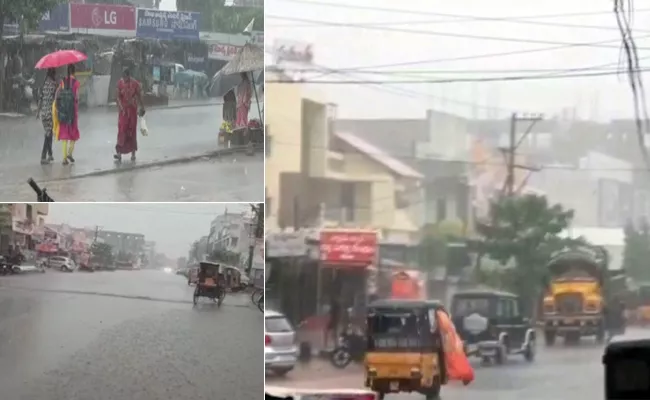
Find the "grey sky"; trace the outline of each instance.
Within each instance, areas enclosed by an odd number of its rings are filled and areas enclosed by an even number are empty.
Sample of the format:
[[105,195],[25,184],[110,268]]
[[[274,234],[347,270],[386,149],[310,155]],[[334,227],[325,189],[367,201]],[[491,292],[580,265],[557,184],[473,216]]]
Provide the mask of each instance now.
[[186,255],[192,242],[209,233],[210,224],[213,218],[227,210],[234,212],[240,212],[250,209],[247,204],[225,203],[214,203],[210,204],[196,203],[156,204],[130,203],[100,204],[89,203],[79,204],[52,203],[47,219],[47,223],[64,223],[77,227],[92,227],[98,225],[107,230],[123,231],[133,233],[141,233],[145,235],[146,240],[154,240],[157,244],[157,251],[174,258]]
[[[269,51],[275,39],[290,39],[313,43],[314,62],[320,66],[346,68],[458,57],[552,47],[553,44],[529,43],[449,37],[437,34],[420,34],[309,25],[269,17],[278,16],[342,23],[361,24],[375,23],[392,28],[508,38],[535,41],[578,43],[616,40],[620,37],[612,10],[614,0],[549,0],[543,1],[485,0],[458,0],[451,2],[424,0],[397,2],[390,0],[320,0],[338,4],[342,7],[328,7],[307,4],[311,0],[267,0],[266,5],[266,47]],[[423,117],[426,107],[467,115],[487,116],[486,104],[499,108],[501,117],[512,111],[544,112],[548,115],[558,114],[562,108],[577,108],[578,115],[586,118],[597,115],[601,119],[632,116],[631,96],[626,80],[615,76],[499,83],[471,83],[400,85],[375,89],[350,85],[325,87],[331,101],[339,103],[339,115],[345,117]],[[574,47],[560,50],[539,52],[510,56],[416,64],[408,66],[384,68],[390,70],[512,70],[567,69],[601,66],[601,70],[614,70],[620,57],[618,48]],[[451,18],[427,13],[455,14],[495,18],[577,13],[585,14],[550,18],[534,18],[537,22],[596,26],[600,29],[573,28],[501,21],[455,21]],[[650,9],[637,1],[634,21],[637,37],[650,35],[643,27],[650,26]],[[420,11],[420,14],[403,14],[346,8],[344,4]],[[487,73],[437,73],[424,76],[431,79],[484,77]],[[355,79],[396,79],[390,76],[358,75]],[[650,50],[639,50],[641,66],[649,64],[641,58],[650,56]],[[650,39],[637,39],[637,46],[650,49]],[[394,93],[395,89],[420,92],[415,94]],[[329,75],[328,79],[346,79],[339,75]],[[520,75],[525,73],[506,72],[505,75]],[[478,103],[476,107],[461,102]],[[600,15],[583,15],[600,11]],[[619,41],[606,44],[617,46]]]

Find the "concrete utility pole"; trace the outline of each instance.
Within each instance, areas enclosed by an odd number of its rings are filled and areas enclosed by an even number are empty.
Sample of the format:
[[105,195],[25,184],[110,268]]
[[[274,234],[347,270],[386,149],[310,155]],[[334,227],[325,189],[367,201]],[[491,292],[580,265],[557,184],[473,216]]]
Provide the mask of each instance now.
[[101,230],[101,227],[97,225],[96,225],[94,233],[94,236],[93,245],[97,242],[98,238],[99,231]]
[[[543,120],[543,116],[539,115],[528,115],[520,116],[516,113],[512,113],[510,121],[509,142],[507,149],[502,149],[506,158],[507,168],[507,172],[505,184],[505,194],[509,197],[513,196],[515,192],[515,173],[517,169],[521,169],[533,172],[541,170],[539,168],[516,164],[516,155],[518,149],[526,138],[530,133],[537,122]],[[517,141],[517,130],[518,122],[529,122],[529,126],[522,136]]]
[[250,235],[253,239],[250,245],[249,250],[249,256],[247,268],[247,274],[250,278],[252,272],[254,253],[256,243],[258,239],[264,239],[264,203],[259,203],[256,205],[250,205],[253,212],[254,218],[251,225],[251,230]]

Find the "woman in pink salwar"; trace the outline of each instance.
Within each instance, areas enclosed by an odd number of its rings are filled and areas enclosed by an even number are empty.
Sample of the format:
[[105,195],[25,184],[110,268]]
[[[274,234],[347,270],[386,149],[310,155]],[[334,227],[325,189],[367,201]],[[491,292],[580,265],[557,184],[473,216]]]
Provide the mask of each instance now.
[[66,102],[63,101],[61,105],[57,104],[57,110],[60,111],[59,108],[64,108],[63,104],[69,104],[67,108],[74,108],[67,111],[68,114],[73,113],[73,119],[67,123],[59,120],[58,123],[57,140],[62,142],[63,146],[63,165],[67,165],[75,162],[73,155],[76,141],[80,139],[80,133],[78,125],[79,107],[79,95],[80,83],[75,77],[75,65],[68,65],[67,72],[67,76],[61,81],[55,97],[58,100],[65,97],[66,91],[71,91],[71,98]]
[[238,128],[247,127],[248,123],[248,116],[251,104],[252,94],[252,86],[247,73],[243,72],[241,75],[242,81],[237,87],[236,93],[237,97],[237,112],[235,126]]

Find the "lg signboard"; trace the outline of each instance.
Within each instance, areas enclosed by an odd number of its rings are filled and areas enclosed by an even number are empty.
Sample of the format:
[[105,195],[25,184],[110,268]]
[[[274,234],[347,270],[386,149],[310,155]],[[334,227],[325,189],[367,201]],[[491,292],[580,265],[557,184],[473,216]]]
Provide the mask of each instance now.
[[135,7],[129,6],[96,4],[70,4],[70,26],[72,32],[77,33],[103,35],[121,37],[131,37],[135,36],[136,24],[136,11]]

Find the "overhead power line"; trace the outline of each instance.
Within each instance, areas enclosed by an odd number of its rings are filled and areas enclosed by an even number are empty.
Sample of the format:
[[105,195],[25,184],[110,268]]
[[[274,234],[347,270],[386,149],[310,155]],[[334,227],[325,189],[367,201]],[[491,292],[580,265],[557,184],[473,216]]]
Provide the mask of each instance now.
[[[331,7],[353,9],[380,12],[385,12],[393,14],[428,15],[443,15],[456,18],[463,18],[469,21],[474,20],[476,16],[455,14],[445,14],[420,10],[413,10],[371,6],[358,5],[347,3],[341,3],[321,1],[301,0],[274,0],[283,2],[296,3],[306,5]],[[496,18],[504,20],[511,20],[515,19],[524,20],[553,19],[558,18],[579,17],[611,14],[612,10],[608,9],[609,10],[586,12],[560,13],[548,14],[536,14],[520,16],[506,17]],[[640,9],[634,11],[637,13],[648,12],[650,9]]]
[[[294,81],[278,80],[267,80],[268,83],[305,84],[305,83],[335,85],[360,84],[390,85],[393,84],[438,84],[492,82],[522,81],[558,79],[597,77],[617,75],[622,73],[619,71],[600,71],[598,72],[588,72],[574,73],[558,74],[504,76],[496,77],[468,78],[432,79],[406,79],[398,80],[394,79],[388,80],[298,80]],[[642,73],[650,71],[650,68],[642,68],[636,71]]]
[[[506,17],[492,17],[473,15],[444,13],[421,10],[413,10],[386,8],[379,7],[316,1],[294,0],[278,0],[281,1],[305,5],[351,9],[378,12],[385,12],[393,14],[413,15],[422,16],[424,15],[447,18],[440,20],[398,21],[392,21],[361,23],[356,23],[355,27],[361,28],[372,27],[407,25],[418,25],[425,24],[429,25],[438,24],[466,22],[478,22],[485,21],[544,26],[577,29],[612,30],[618,31],[618,27],[580,24],[570,24],[557,22],[539,21],[545,19],[551,19],[571,17],[581,17],[610,14],[611,10],[607,11],[554,14],[548,14]],[[288,27],[332,26],[320,23],[306,23],[302,25],[286,25]],[[637,30],[640,32],[650,32],[647,30]],[[650,9],[645,9],[644,11],[650,11]]]
[[[384,31],[388,32],[405,33],[423,35],[441,37],[449,37],[491,41],[497,41],[532,44],[544,44],[568,46],[574,44],[566,42],[561,42],[538,39],[523,39],[511,37],[505,37],[489,36],[447,32],[407,29],[390,27],[368,27],[366,29]],[[338,27],[354,27],[354,24],[315,20],[311,19],[271,15],[268,14],[264,16],[267,18],[299,22],[315,22]],[[620,46],[615,45],[597,44],[591,44],[587,47],[596,47],[620,49]],[[649,50],[650,48],[639,48]]]
[[[502,57],[514,56],[526,54],[548,52],[550,51],[563,50],[580,47],[591,47],[609,43],[620,43],[620,38],[616,38],[598,41],[572,43],[554,46],[530,49],[526,49],[503,52],[478,54],[472,55],[444,58],[440,58],[412,61],[384,64],[380,64],[348,67],[347,71],[361,71],[365,69],[393,68],[398,67],[439,63],[446,62],[484,59]],[[650,38],[650,35],[642,35],[638,39]]]

